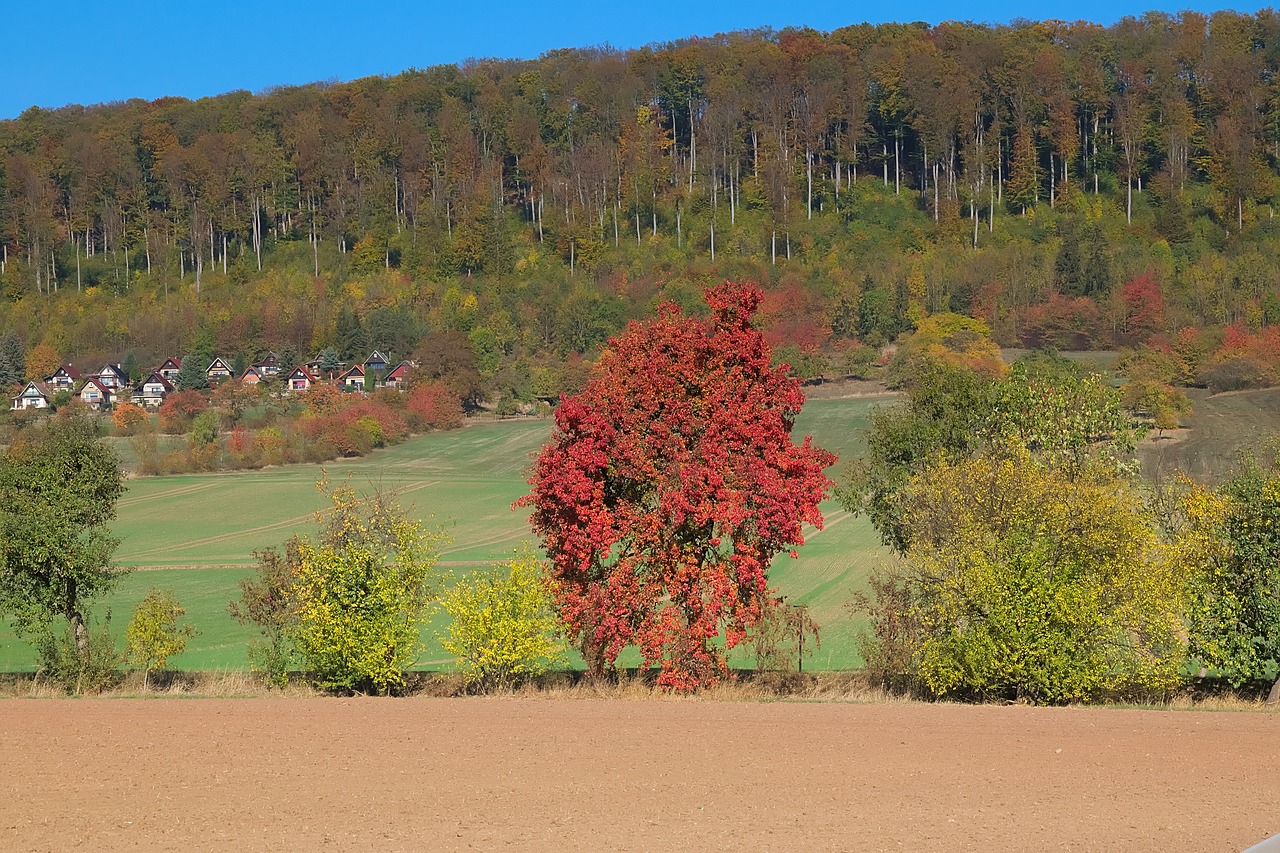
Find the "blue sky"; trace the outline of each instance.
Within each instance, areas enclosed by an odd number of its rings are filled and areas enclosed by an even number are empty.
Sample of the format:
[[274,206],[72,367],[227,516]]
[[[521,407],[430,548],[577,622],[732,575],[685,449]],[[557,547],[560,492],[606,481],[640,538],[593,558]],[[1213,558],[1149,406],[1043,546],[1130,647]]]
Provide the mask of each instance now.
[[[550,49],[608,44],[625,48],[684,37],[758,27],[808,26],[825,31],[858,22],[969,20],[1002,24],[1014,18],[1086,19],[1105,24],[1158,7],[1133,0],[1061,2],[907,0],[897,4],[807,3],[708,0],[694,3],[531,2],[372,3],[314,0],[308,3],[232,0],[199,5],[151,0],[111,4],[96,0],[10,0],[0,50],[0,118],[12,118],[30,106],[51,107],[173,95],[195,98],[240,89],[257,92],[269,87],[325,80],[346,80],[480,57],[533,58]],[[1194,3],[1162,10],[1236,8],[1250,13],[1260,7]]]

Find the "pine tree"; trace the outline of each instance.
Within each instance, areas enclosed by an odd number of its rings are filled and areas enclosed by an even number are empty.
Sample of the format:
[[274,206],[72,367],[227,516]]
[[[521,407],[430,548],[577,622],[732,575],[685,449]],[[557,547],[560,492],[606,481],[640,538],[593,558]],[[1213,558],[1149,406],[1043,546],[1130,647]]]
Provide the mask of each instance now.
[[191,353],[182,359],[180,370],[176,380],[176,384],[179,390],[203,390],[209,387],[203,359],[195,353]]
[[24,348],[16,332],[9,331],[0,342],[0,387],[9,387],[22,385],[25,380],[26,369]]
[[339,313],[336,322],[337,349],[340,358],[349,362],[355,359],[364,357],[367,344],[364,327],[359,316],[344,306]]
[[131,350],[126,355],[122,367],[128,377],[130,382],[134,383],[138,383],[144,378],[141,371],[135,352]]

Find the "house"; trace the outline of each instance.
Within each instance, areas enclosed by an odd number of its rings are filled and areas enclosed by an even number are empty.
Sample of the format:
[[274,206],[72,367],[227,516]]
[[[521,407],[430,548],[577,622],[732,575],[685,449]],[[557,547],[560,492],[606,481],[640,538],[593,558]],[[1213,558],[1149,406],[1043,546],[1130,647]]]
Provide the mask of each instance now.
[[388,365],[388,360],[387,356],[379,351],[374,351],[365,361],[363,365],[367,374],[380,374],[386,372]]
[[313,374],[304,367],[296,367],[288,376],[286,380],[286,389],[291,392],[299,392],[308,390],[316,384],[318,380]]
[[230,364],[220,357],[215,357],[206,370],[206,377],[210,383],[217,383],[234,376],[234,372]]
[[362,365],[355,365],[337,377],[337,383],[341,386],[349,389],[364,390],[366,386],[366,379],[365,370]]
[[23,389],[17,396],[12,398],[11,410],[46,409],[50,407],[52,394],[50,388],[45,383],[36,381],[29,381]]
[[83,377],[71,364],[64,364],[47,377],[43,381],[54,394],[61,390],[70,390],[76,386]]
[[277,356],[274,352],[270,352],[264,358],[259,361],[254,363],[252,367],[257,370],[260,378],[274,377],[280,372],[281,368]]
[[113,390],[104,385],[98,376],[91,376],[86,379],[84,384],[75,395],[87,406],[93,409],[100,409],[109,408],[113,402]]
[[181,359],[169,357],[165,360],[155,372],[159,374],[172,384],[175,381],[181,369]]
[[402,390],[407,386],[407,382],[413,366],[407,361],[402,361],[385,376],[384,383],[386,387]]
[[108,363],[95,373],[91,374],[88,378],[97,380],[100,385],[113,393],[118,390],[128,387],[129,383],[129,376],[121,365]]
[[246,368],[244,373],[239,378],[240,383],[244,385],[257,385],[264,381],[263,369],[256,365]]
[[133,390],[131,397],[133,403],[148,408],[158,408],[163,402],[166,396],[173,391],[173,384],[157,371],[151,374]]

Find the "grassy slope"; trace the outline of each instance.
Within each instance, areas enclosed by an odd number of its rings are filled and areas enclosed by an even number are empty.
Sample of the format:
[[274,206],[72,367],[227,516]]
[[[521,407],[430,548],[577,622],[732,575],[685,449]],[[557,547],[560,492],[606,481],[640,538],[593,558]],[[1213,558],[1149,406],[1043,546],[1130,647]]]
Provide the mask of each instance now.
[[[174,476],[133,480],[120,503],[116,531],[122,540],[117,562],[138,567],[97,610],[112,609],[115,629],[121,633],[134,606],[152,585],[174,590],[200,633],[174,665],[188,669],[237,668],[245,666],[245,643],[253,634],[226,615],[227,602],[238,596],[237,581],[251,571],[254,550],[284,542],[292,533],[305,533],[325,499],[313,486],[322,474],[321,466],[306,465],[246,473]],[[457,572],[506,557],[522,539],[531,539],[524,511],[511,510],[511,503],[525,492],[524,471],[548,433],[547,421],[515,421],[478,425],[454,432],[420,437],[367,458],[323,466],[331,479],[349,478],[358,488],[373,483],[399,490],[416,515],[451,537],[441,557],[446,570]],[[809,604],[822,630],[823,644],[812,663],[823,668],[846,668],[859,663],[853,641],[855,626],[844,607],[882,552],[865,520],[849,518],[833,501],[824,506],[828,529],[813,533],[797,559],[780,558],[773,573],[777,586],[794,601]],[[814,435],[817,443],[847,458],[855,450],[856,435],[874,401],[862,398],[843,400],[812,400],[805,408],[796,433]],[[0,627],[0,670],[30,669],[33,661],[31,650]],[[427,629],[426,666],[445,658],[434,638],[438,617]]]

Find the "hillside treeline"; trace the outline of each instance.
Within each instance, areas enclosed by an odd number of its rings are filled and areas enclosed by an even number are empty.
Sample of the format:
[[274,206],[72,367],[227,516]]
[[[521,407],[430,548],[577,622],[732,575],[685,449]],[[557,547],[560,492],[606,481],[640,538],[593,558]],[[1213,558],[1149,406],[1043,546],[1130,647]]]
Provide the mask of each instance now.
[[1273,211],[1280,185],[1280,14],[1151,14],[1105,27],[1083,22],[852,26],[827,33],[804,30],[742,32],[626,51],[601,48],[556,51],[530,61],[482,60],[368,79],[209,97],[32,110],[0,125],[0,322],[69,359],[137,350],[143,360],[185,351],[198,325],[226,352],[388,349],[401,358],[434,332],[464,333],[487,377],[507,372],[503,394],[526,394],[532,364],[588,353],[662,295],[694,308],[704,283],[726,277],[759,279],[768,293],[760,321],[785,354],[849,352],[843,342],[891,340],[927,313],[951,310],[985,318],[1001,343],[1074,347],[1136,342],[1187,326],[1266,325],[1280,319]]

